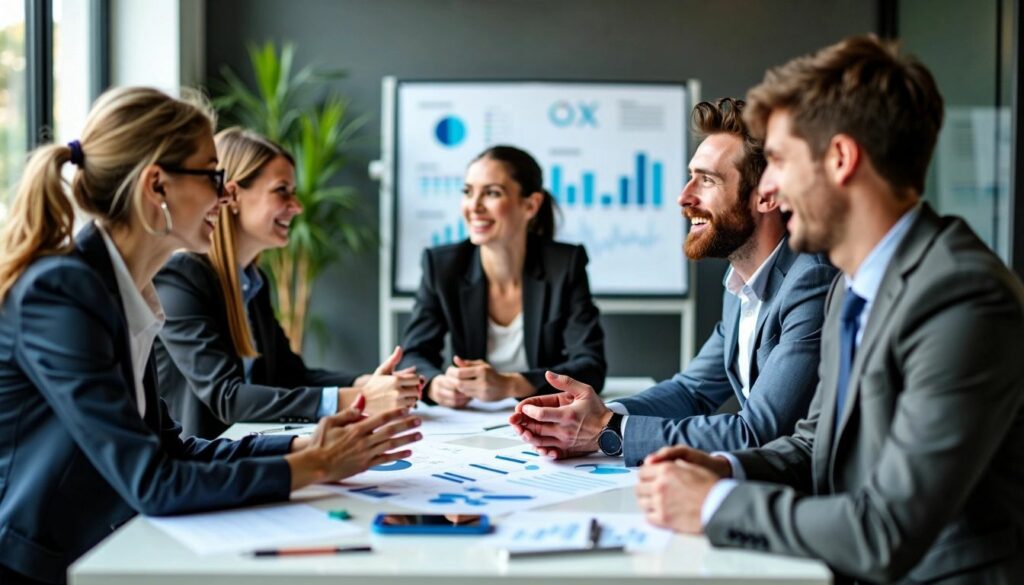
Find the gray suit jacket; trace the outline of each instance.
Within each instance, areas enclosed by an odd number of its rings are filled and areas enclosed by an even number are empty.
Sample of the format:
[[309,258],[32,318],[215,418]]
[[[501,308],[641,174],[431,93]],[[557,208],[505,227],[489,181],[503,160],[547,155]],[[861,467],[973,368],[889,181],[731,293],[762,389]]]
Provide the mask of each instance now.
[[[768,275],[750,354],[750,397],[745,398],[735,367],[740,309],[740,300],[728,291],[724,292],[722,318],[698,354],[684,371],[635,396],[620,400],[630,413],[626,424],[623,447],[626,465],[639,465],[645,456],[667,445],[684,444],[710,451],[739,449],[759,446],[792,431],[796,422],[805,416],[817,382],[817,368],[826,294],[837,271],[821,256],[794,253],[784,241]],[[742,406],[738,415],[713,413],[734,394]]]
[[961,219],[938,217],[926,204],[891,260],[872,308],[853,365],[842,419],[834,430],[842,278],[833,286],[822,344],[821,381],[806,419],[799,422],[793,435],[776,440],[762,448],[735,452],[747,478],[730,493],[704,529],[713,543],[823,559],[841,576],[872,581],[1021,583],[1024,560],[1024,363],[1024,289],[1016,277],[977,238]]

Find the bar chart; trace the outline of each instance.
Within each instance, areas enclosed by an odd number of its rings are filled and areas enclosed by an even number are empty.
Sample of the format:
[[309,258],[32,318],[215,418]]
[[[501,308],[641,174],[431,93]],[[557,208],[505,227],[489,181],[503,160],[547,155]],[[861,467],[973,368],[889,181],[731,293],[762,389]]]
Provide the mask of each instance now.
[[563,165],[557,164],[551,166],[549,170],[551,192],[556,202],[569,210],[576,207],[605,209],[640,208],[649,207],[660,208],[664,200],[664,164],[660,161],[650,161],[647,154],[643,152],[636,152],[632,164],[634,172],[630,175],[599,177],[597,172],[592,170],[583,170],[578,173],[578,181],[573,182]]

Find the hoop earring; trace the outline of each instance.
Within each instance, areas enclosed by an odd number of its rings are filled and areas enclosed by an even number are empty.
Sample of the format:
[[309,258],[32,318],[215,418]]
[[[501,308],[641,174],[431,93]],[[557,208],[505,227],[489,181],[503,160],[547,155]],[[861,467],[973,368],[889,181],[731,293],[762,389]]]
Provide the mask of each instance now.
[[166,201],[161,201],[160,208],[163,213],[165,221],[165,231],[160,235],[165,236],[170,234],[172,230],[173,226],[172,220]]

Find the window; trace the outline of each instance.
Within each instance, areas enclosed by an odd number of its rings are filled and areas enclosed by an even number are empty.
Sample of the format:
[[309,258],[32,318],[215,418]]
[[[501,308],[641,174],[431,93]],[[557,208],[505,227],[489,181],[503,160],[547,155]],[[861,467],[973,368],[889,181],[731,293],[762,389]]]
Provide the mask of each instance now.
[[89,0],[52,0],[53,78],[53,123],[52,136],[55,142],[64,143],[77,138],[83,127],[93,97],[91,81],[95,76],[92,56],[96,40],[90,36],[90,25],[96,3]]
[[932,72],[945,99],[945,118],[927,180],[925,197],[941,213],[963,217],[981,238],[1005,261],[1009,261],[1012,242],[1012,199],[1010,158],[1012,138],[1010,85],[1013,80],[1009,39],[1013,33],[1007,14],[1013,6],[1001,0],[977,0],[968,4],[952,0],[904,0],[899,4],[898,33],[907,51],[917,56]]
[[19,1],[4,2],[4,8],[0,13],[0,218],[5,214],[5,203],[9,200],[24,163],[27,150],[27,76],[24,2]]

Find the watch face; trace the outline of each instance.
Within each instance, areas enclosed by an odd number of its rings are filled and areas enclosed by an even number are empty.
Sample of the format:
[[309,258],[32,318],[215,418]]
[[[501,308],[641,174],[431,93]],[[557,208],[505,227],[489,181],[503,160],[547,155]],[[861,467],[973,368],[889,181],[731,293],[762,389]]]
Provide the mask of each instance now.
[[598,445],[600,449],[605,455],[616,456],[622,452],[622,439],[616,432],[610,429],[605,429],[600,433],[598,440]]

